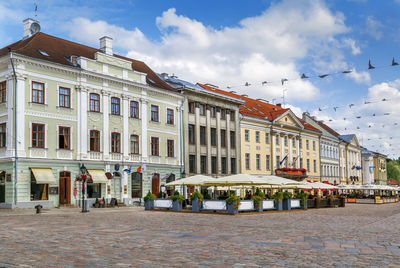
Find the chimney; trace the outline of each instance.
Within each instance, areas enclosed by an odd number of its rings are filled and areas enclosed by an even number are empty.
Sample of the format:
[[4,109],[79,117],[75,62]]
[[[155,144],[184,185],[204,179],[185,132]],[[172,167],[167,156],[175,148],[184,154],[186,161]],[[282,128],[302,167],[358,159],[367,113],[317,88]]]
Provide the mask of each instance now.
[[259,98],[256,100],[269,104],[269,101],[266,100],[262,98]]
[[311,118],[315,121],[317,121],[317,117],[315,116],[311,116]]
[[[23,31],[23,39],[29,38],[30,37],[41,30],[40,29],[39,21],[29,18],[28,18],[23,21],[24,28]],[[33,23],[33,27],[32,25]]]
[[102,50],[105,54],[109,55],[113,55],[112,40],[113,40],[112,38],[107,36],[104,36],[99,39],[100,41],[100,50]]
[[276,105],[276,106],[281,107],[283,106],[281,105],[283,104],[279,103],[277,104]]
[[240,96],[247,97],[249,96],[247,94],[243,94]]
[[162,73],[161,72],[161,76],[165,78],[169,78],[167,77],[169,76],[168,73],[164,73],[166,72]]

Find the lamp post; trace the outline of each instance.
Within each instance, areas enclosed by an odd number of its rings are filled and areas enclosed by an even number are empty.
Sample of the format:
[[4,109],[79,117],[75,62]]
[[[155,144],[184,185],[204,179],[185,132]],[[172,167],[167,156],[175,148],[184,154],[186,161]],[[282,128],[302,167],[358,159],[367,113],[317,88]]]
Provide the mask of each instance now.
[[80,170],[81,174],[76,177],[76,180],[81,182],[82,201],[82,212],[88,212],[88,210],[86,210],[85,203],[85,183],[88,182],[92,181],[91,175],[89,174],[88,173],[86,168],[83,163],[80,168]]

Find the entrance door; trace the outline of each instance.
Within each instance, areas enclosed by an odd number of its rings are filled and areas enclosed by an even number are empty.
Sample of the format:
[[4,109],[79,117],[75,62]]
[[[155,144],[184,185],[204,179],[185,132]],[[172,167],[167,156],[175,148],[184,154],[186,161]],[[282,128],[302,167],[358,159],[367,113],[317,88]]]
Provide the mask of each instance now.
[[70,172],[64,171],[62,172],[60,172],[59,183],[59,201],[60,205],[69,204],[70,204],[71,200],[70,199],[70,191],[71,187],[70,182],[71,184]]
[[152,193],[156,195],[158,198],[158,195],[160,191],[160,175],[158,173],[154,173],[152,179]]
[[113,196],[111,197],[117,198],[115,199],[120,200],[121,198],[121,191],[122,193],[121,184],[121,178],[122,178],[119,172],[115,172],[112,180],[113,190]]
[[4,203],[5,201],[5,175],[6,175],[4,171],[2,172],[0,172],[0,203]]

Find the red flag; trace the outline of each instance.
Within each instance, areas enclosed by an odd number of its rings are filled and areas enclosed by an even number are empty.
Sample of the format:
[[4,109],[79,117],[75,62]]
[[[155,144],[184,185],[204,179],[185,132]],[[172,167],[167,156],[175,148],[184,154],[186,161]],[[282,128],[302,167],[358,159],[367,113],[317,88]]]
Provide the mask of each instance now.
[[140,166],[138,167],[136,172],[139,173],[141,172],[142,168],[142,166]]

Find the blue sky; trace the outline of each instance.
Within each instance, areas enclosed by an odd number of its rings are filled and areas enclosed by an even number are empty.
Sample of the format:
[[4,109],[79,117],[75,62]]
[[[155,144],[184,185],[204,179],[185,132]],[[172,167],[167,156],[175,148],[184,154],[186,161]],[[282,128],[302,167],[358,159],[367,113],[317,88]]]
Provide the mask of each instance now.
[[[166,72],[192,82],[208,82],[230,90],[256,98],[260,97],[276,103],[282,102],[282,93],[284,89],[286,103],[298,114],[308,111],[343,134],[356,133],[365,146],[397,157],[400,153],[400,143],[399,139],[400,111],[396,104],[400,99],[400,67],[390,67],[393,56],[400,63],[400,19],[400,0],[377,1],[367,0],[338,1],[322,0],[307,1],[299,0],[269,1],[264,0],[240,1],[99,1],[63,1],[37,0],[38,16],[43,32],[93,46],[98,48],[98,38],[106,34],[114,37],[114,50],[118,53],[142,60],[158,72]],[[0,47],[22,38],[22,19],[34,16],[34,1],[6,1],[0,0]],[[325,78],[299,79],[302,73],[311,76],[340,72]],[[369,59],[377,69],[367,71]],[[290,79],[282,88],[281,81],[282,77]],[[345,70],[352,70],[351,74],[340,74]],[[262,81],[272,82],[262,87]],[[247,81],[252,86],[243,86]],[[390,101],[378,101],[385,98]]]

